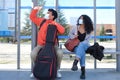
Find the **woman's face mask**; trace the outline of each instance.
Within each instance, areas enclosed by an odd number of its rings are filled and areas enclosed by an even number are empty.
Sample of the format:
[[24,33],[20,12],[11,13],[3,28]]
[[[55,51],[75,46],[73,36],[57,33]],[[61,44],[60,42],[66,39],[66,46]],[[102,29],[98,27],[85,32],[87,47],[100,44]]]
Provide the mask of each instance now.
[[79,24],[83,24],[83,20],[81,19],[79,19]]
[[44,16],[45,19],[49,19],[49,14],[45,14],[45,18]]

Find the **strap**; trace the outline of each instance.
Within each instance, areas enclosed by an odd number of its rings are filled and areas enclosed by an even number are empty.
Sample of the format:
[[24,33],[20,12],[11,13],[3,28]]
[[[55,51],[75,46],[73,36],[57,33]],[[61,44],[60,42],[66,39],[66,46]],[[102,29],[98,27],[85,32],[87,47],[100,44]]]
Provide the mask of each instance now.
[[46,21],[46,19],[44,19],[41,23],[39,29],[39,31],[42,26]]
[[58,35],[56,36],[58,45],[59,47],[59,42]]

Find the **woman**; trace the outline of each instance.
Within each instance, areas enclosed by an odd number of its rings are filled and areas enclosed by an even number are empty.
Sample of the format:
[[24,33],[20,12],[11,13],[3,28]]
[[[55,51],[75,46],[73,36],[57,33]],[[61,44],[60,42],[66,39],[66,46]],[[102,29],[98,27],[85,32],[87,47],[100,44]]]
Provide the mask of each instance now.
[[91,45],[89,43],[90,35],[93,30],[93,25],[92,21],[89,16],[85,15],[82,15],[78,18],[77,23],[77,28],[75,29],[76,28],[72,29],[72,31],[70,33],[70,38],[79,37],[77,38],[81,41],[80,42],[78,46],[74,48],[74,52],[76,53],[75,61],[74,59],[73,65],[71,69],[71,70],[75,71],[79,69],[78,68],[77,64],[80,60],[81,72],[80,78],[82,79],[85,79],[85,55],[87,48]]

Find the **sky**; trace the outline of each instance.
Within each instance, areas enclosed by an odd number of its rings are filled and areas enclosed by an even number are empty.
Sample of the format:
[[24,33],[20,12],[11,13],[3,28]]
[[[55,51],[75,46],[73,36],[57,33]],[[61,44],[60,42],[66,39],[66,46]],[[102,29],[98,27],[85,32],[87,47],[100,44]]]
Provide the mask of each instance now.
[[[62,7],[69,7],[67,6],[72,7],[80,7],[80,9],[72,9],[74,8],[70,9],[66,9],[60,8],[64,14],[68,22],[68,23],[73,24],[77,24],[75,23],[77,18],[82,14],[86,14],[91,17],[91,18],[94,22],[94,10],[92,9],[81,9],[81,7],[93,7],[94,3],[92,2],[95,0],[73,0],[75,1],[71,0],[59,0],[59,5]],[[115,9],[97,9],[96,12],[96,20],[97,24],[115,24]],[[99,7],[115,7],[115,0],[96,0],[96,6]],[[32,6],[32,2],[31,1],[33,0],[21,0],[21,6]],[[46,0],[46,6],[55,6],[55,0]],[[22,20],[23,22],[25,17],[24,14],[25,12],[29,12],[29,10],[25,9],[21,9]],[[72,19],[75,18],[75,20]]]

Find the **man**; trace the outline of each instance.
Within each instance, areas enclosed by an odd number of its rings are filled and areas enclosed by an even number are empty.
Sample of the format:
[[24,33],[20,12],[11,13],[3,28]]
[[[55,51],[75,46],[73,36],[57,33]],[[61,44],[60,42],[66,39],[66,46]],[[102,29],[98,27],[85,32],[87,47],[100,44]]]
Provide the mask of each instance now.
[[[46,20],[43,24],[38,32],[37,41],[37,45],[33,50],[31,53],[31,59],[33,63],[35,62],[38,51],[45,45],[46,39],[47,28],[49,24],[51,24],[56,25],[58,33],[61,34],[63,34],[65,31],[64,27],[59,24],[58,23],[54,21],[57,17],[58,15],[56,11],[52,9],[48,9],[48,11],[46,15],[45,14],[45,18],[43,18],[37,17],[37,12],[38,12],[43,8],[40,6],[36,6],[36,8],[35,6],[31,12],[30,17],[30,18],[33,23],[34,23],[39,27],[43,20],[46,19]],[[59,71],[62,58],[63,54],[62,49],[61,51],[58,47],[57,40],[56,42],[55,48],[57,55],[57,69],[58,69],[57,73],[57,77],[60,78],[62,77]],[[31,74],[30,77],[33,77],[33,74]]]

